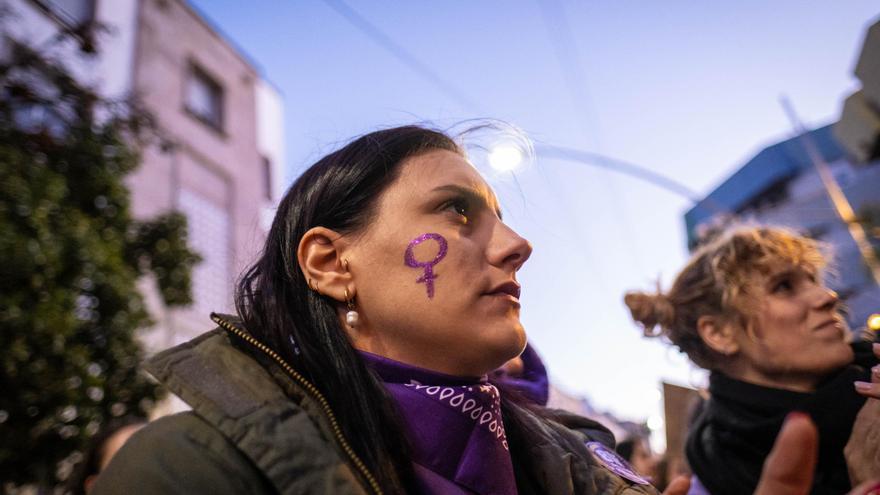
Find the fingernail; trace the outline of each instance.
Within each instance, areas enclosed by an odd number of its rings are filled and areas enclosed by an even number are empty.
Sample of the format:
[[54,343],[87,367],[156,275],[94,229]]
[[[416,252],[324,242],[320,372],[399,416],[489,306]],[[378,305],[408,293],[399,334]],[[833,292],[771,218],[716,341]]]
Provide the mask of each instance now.
[[854,382],[855,389],[860,392],[866,392],[871,391],[873,385],[869,382],[855,381],[857,382]]

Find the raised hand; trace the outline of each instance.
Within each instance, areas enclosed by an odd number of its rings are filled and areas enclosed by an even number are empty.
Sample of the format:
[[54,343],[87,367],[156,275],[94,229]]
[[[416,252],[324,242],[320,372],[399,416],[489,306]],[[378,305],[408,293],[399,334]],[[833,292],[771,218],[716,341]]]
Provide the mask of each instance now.
[[679,476],[674,478],[664,491],[662,495],[686,495],[690,487],[690,481],[688,477],[683,476]]
[[[871,374],[871,382],[856,382],[856,391],[869,398],[860,411],[854,422],[852,433],[844,451],[851,480],[855,483],[861,483],[866,480],[880,477],[880,399],[880,376],[875,368]],[[880,357],[880,345],[874,343],[874,353]]]
[[773,448],[765,461],[760,480],[754,495],[805,495],[810,492],[818,453],[818,431],[808,415],[801,413],[792,413],[786,420],[774,444]]
[[[880,364],[871,370],[871,382],[864,382],[860,381],[853,383],[857,392],[869,398],[880,399]],[[880,359],[880,343],[875,343],[873,346],[873,353]]]

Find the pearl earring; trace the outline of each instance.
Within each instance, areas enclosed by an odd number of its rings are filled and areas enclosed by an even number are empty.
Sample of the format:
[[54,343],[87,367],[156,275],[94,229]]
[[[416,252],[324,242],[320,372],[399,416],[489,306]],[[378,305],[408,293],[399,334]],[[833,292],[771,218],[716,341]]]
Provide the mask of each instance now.
[[359,313],[355,309],[353,298],[351,298],[347,287],[344,291],[344,295],[346,302],[348,310],[346,314],[346,321],[347,325],[353,328],[357,326],[359,318]]

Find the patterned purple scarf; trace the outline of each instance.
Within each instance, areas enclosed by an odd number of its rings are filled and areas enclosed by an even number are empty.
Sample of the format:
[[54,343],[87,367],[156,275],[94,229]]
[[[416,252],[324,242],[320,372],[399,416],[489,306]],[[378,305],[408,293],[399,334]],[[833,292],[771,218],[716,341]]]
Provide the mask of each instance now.
[[499,391],[484,378],[464,378],[446,375],[398,362],[373,354],[361,352],[367,364],[379,375],[398,406],[412,449],[414,468],[424,494],[505,494],[517,494],[514,472],[501,415]]

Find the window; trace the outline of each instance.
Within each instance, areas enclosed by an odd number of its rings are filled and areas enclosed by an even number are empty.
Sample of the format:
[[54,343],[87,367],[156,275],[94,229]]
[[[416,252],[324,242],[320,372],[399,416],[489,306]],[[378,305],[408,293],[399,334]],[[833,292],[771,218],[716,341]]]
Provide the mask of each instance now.
[[201,121],[219,131],[223,129],[223,92],[222,87],[202,70],[192,65],[186,84],[185,103],[186,110]]
[[808,228],[806,231],[806,235],[812,239],[817,240],[822,240],[828,233],[830,229],[828,224],[820,224]]
[[737,210],[737,214],[743,214],[747,212],[759,212],[766,209],[774,208],[789,200],[789,179],[783,179],[768,187],[759,194],[755,196],[746,204]]
[[94,12],[94,0],[37,0],[37,4],[47,11],[60,22],[71,28],[78,28],[88,23],[93,20]]
[[271,201],[273,200],[272,187],[272,165],[271,161],[267,158],[263,156],[262,161],[264,181],[264,191],[265,199]]
[[188,218],[188,241],[191,248],[202,256],[202,262],[194,267],[192,276],[193,314],[201,317],[214,311],[228,311],[231,307],[229,289],[232,279],[230,271],[231,248],[231,220],[227,211],[221,206],[200,195],[183,188],[180,192],[180,209]]

